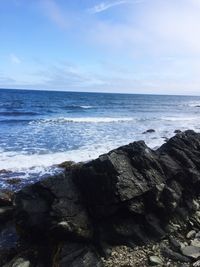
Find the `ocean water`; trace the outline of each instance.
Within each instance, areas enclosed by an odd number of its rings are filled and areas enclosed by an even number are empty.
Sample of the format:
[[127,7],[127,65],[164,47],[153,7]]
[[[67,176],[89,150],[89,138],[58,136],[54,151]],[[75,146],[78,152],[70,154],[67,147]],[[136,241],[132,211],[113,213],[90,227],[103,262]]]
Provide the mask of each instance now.
[[[20,178],[22,182],[20,186],[40,179],[50,174],[62,171],[56,165],[66,160],[81,161],[86,161],[98,157],[99,155],[119,146],[138,140],[143,140],[153,149],[165,142],[165,139],[174,135],[174,130],[179,129],[181,130],[192,129],[199,131],[200,127],[200,97],[190,96],[133,95],[125,94],[86,93],[19,90],[14,90],[0,89],[0,170],[7,170],[7,173],[0,173],[0,186],[4,188],[14,187],[7,182],[8,178]],[[147,129],[155,129],[154,133],[143,134]]]

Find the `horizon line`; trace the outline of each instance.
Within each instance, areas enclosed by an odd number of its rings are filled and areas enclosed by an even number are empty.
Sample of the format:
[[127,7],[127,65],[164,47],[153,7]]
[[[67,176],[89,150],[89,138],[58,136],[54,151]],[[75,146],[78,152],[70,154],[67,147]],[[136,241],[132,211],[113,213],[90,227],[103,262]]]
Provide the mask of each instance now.
[[159,93],[161,94],[155,93],[140,93],[134,92],[136,93],[126,92],[114,92],[96,91],[73,91],[67,90],[67,91],[59,89],[58,90],[54,89],[43,89],[23,88],[6,88],[0,87],[0,90],[13,90],[30,91],[55,92],[78,93],[82,93],[101,94],[114,94],[131,95],[144,95],[161,96],[194,96],[199,97],[200,95],[192,94],[173,94]]

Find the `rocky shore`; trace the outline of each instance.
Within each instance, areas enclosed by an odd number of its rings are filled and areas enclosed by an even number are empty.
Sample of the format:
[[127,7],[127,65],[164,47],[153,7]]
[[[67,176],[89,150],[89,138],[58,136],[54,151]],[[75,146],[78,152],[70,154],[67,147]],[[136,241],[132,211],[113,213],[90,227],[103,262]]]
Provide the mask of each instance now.
[[0,191],[0,266],[5,267],[108,267],[166,266],[195,267],[200,266],[200,134],[192,131],[179,132],[157,150],[152,150],[142,141],[132,143],[109,152],[90,162],[76,164],[72,162],[62,163],[64,170],[62,174],[48,178],[24,188],[15,194],[4,191]]

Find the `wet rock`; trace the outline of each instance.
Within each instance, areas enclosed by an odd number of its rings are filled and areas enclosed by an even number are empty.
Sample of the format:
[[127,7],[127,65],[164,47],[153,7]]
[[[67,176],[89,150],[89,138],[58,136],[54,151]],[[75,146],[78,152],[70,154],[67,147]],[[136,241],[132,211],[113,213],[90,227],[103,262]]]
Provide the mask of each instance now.
[[[52,242],[60,245],[54,259],[61,266],[101,266],[98,253],[99,250],[103,251],[104,244],[111,246],[125,245],[134,248],[138,245],[146,245],[153,241],[160,241],[170,233],[180,233],[184,228],[184,235],[180,240],[185,242],[185,233],[190,229],[200,229],[200,212],[197,205],[194,205],[194,199],[198,205],[200,191],[200,134],[191,131],[180,133],[156,150],[149,149],[143,141],[135,142],[111,151],[92,161],[78,165],[74,164],[68,164],[64,173],[41,181],[33,185],[26,187],[17,193],[15,199],[15,220],[20,236],[31,242],[48,244]],[[179,253],[183,249],[181,245],[170,241],[170,250],[167,243],[162,251],[164,256],[174,261],[189,262],[189,258]],[[149,254],[145,251],[146,260],[153,255],[160,257],[158,252]],[[188,246],[194,247],[195,251],[184,252],[197,255],[196,246]],[[124,260],[125,257],[124,250],[120,251]],[[132,264],[134,260],[126,263]],[[121,266],[117,264],[108,266]],[[141,264],[139,256],[137,260]],[[113,257],[113,261],[118,256]]]
[[176,133],[181,133],[182,131],[178,129],[173,132],[175,133],[178,134]]
[[75,162],[71,161],[64,161],[66,162],[62,162],[62,163],[58,165],[58,167],[63,168],[66,170],[70,170],[73,166],[74,164],[75,166]]
[[149,129],[144,132],[142,133],[145,134],[150,133],[154,133],[156,131],[153,129]]
[[13,178],[11,179],[7,179],[6,182],[11,185],[16,185],[20,183],[21,183],[22,180],[19,178]]
[[200,258],[200,249],[199,247],[191,246],[187,246],[181,249],[182,254],[186,256],[194,259],[198,259],[199,256]]

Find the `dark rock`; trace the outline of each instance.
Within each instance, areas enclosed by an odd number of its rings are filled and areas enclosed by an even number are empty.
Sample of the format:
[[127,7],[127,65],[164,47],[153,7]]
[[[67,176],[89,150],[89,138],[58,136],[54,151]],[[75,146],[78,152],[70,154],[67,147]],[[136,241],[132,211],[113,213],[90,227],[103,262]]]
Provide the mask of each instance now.
[[173,132],[177,134],[182,132],[182,131],[178,129]]
[[184,256],[179,253],[175,252],[170,249],[166,247],[163,247],[162,250],[162,255],[165,257],[175,261],[184,262],[190,262],[190,259],[189,258]]
[[4,206],[8,206],[12,205],[13,197],[14,197],[14,193],[10,191],[6,190],[0,190],[0,207]]
[[19,178],[14,178],[10,179],[7,179],[6,182],[11,185],[15,185],[21,183],[22,180]]
[[0,172],[0,174],[9,174],[13,172],[10,171],[5,169],[1,169]]
[[52,266],[51,263],[48,259],[44,260],[41,258],[40,257],[41,252],[34,248],[28,248],[30,249],[26,249],[22,252],[19,252],[18,254],[14,256],[12,260],[11,260],[2,267],[43,267]]
[[62,163],[58,165],[58,167],[63,168],[66,170],[70,170],[73,166],[74,164],[75,166],[75,162],[71,161],[64,161],[66,162],[62,162]]
[[12,219],[13,213],[14,210],[12,206],[3,206],[5,207],[0,207],[0,220],[1,224],[3,222],[9,221],[7,220]]
[[158,157],[155,152],[147,147],[144,142],[136,142],[112,151],[107,154],[101,156],[97,159],[86,164],[79,170],[74,172],[73,175],[74,180],[82,192],[86,201],[92,217],[104,217],[112,215],[121,208],[120,203],[131,201],[143,195],[152,189],[158,184],[164,182],[166,178],[158,161]]
[[150,133],[154,133],[156,131],[153,129],[149,129],[144,132],[143,133],[143,134]]
[[171,247],[173,251],[178,252],[180,252],[181,248],[181,243],[178,242],[175,238],[171,237],[169,237],[169,239],[170,247]]
[[16,209],[16,213],[15,217],[18,228],[26,235],[28,234],[33,237],[38,238],[42,236],[50,234],[59,239],[78,238],[91,238],[92,234],[92,228],[89,221],[85,207],[83,205],[80,194],[74,185],[71,180],[71,176],[69,175],[60,174],[59,176],[52,177],[25,188],[16,194],[15,203]]
[[58,250],[56,259],[54,259],[54,262],[59,264],[55,266],[64,267],[95,267],[103,267],[103,264],[100,257],[99,257],[94,248],[91,247],[80,243],[64,243]]
[[[200,193],[200,134],[190,131],[180,133],[156,150],[149,149],[143,141],[135,142],[111,151],[90,162],[78,164],[71,163],[63,164],[65,172],[56,176],[48,178],[27,187],[17,193],[15,199],[15,220],[20,236],[30,242],[45,245],[50,243],[59,244],[56,255],[52,251],[53,260],[61,266],[102,266],[97,251],[105,251],[104,244],[108,247],[114,245],[127,245],[131,246],[147,244],[151,241],[161,239],[167,235],[171,222],[175,221],[174,233],[190,221],[194,228],[199,229],[200,225],[200,214],[197,204],[195,209],[194,200],[198,200]],[[170,243],[172,250],[166,247],[162,250],[164,256],[176,261],[189,262],[188,258],[180,254],[180,246],[172,239]],[[16,259],[20,257],[30,260],[30,257],[21,256],[18,254]]]

